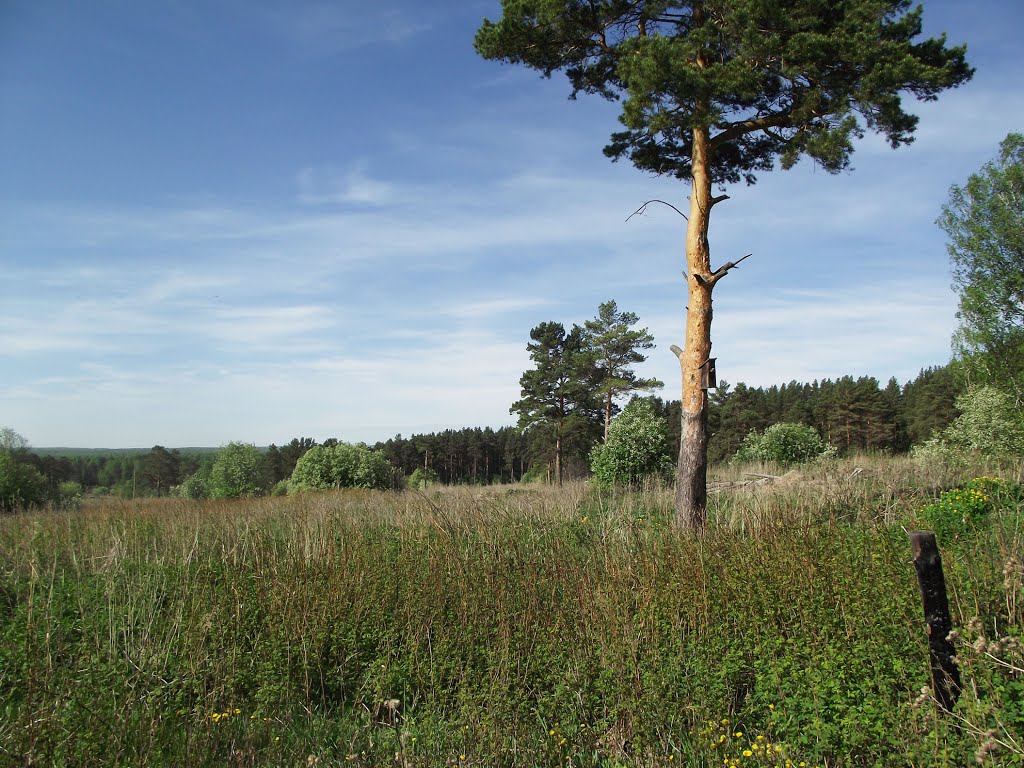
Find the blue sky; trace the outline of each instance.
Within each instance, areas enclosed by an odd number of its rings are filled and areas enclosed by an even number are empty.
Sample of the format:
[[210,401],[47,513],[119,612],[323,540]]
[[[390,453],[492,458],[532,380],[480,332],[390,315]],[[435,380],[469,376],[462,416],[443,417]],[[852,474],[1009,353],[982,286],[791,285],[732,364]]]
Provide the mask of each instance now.
[[[281,444],[298,435],[375,443],[396,434],[511,423],[530,328],[545,320],[582,324],[609,298],[638,315],[658,343],[640,372],[666,381],[663,397],[678,397],[679,366],[667,347],[681,342],[685,296],[682,219],[663,206],[625,221],[644,200],[660,197],[685,207],[688,186],[608,162],[600,152],[616,125],[616,106],[592,97],[569,101],[566,81],[477,59],[471,42],[482,17],[501,15],[498,1],[210,0],[204,3],[6,0],[0,10],[0,420],[38,446],[128,447],[220,445],[232,440]],[[975,80],[935,102],[910,106],[922,118],[914,145],[894,151],[874,136],[859,142],[852,172],[833,177],[808,163],[762,176],[754,187],[734,186],[712,216],[713,265],[754,253],[717,287],[713,345],[721,378],[757,386],[860,374],[911,380],[922,367],[948,362],[956,309],[943,233],[933,224],[950,189],[992,157],[1007,132],[1024,130],[1024,84],[1019,77],[1024,5],[1015,0],[977,0],[966,14],[959,0],[925,2],[925,31],[968,44]]]

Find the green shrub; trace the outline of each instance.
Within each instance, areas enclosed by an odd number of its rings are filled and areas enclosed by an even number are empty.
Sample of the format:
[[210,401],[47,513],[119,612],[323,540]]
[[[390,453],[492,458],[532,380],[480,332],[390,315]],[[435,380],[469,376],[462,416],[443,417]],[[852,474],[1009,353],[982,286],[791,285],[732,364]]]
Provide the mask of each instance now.
[[438,482],[438,478],[437,474],[433,469],[419,467],[407,478],[407,487],[414,489],[422,489]]
[[182,497],[195,500],[209,498],[209,487],[207,481],[198,474],[193,474],[184,480],[179,487],[179,492]]
[[966,392],[957,399],[956,404],[961,413],[946,429],[942,436],[945,442],[956,448],[989,456],[1024,456],[1024,414],[1009,394],[991,386],[981,386]]
[[390,489],[394,480],[394,470],[383,451],[374,451],[361,444],[338,443],[330,446],[315,446],[305,453],[297,462],[289,484],[290,491],[302,491],[352,487],[372,489]]
[[60,483],[55,501],[60,508],[69,510],[76,509],[80,506],[82,498],[82,487],[80,483],[72,481],[66,481]]
[[771,426],[762,432],[752,431],[747,435],[734,457],[735,461],[751,461],[772,462],[784,465],[800,464],[835,455],[835,449],[825,443],[814,428],[803,424],[782,422]]
[[525,484],[540,483],[548,482],[550,466],[542,462],[535,462],[529,467],[520,479],[521,483]]
[[596,446],[590,453],[590,466],[596,480],[603,486],[635,486],[650,478],[665,479],[671,474],[672,466],[665,429],[664,419],[657,415],[649,401],[636,398],[610,424],[607,441]]
[[0,449],[0,512],[9,512],[34,506],[44,504],[47,498],[46,480],[43,475],[30,464],[20,461],[14,451]]
[[263,470],[263,456],[254,445],[240,442],[231,442],[218,453],[211,471],[209,485],[209,495],[213,498],[237,498],[262,495],[264,491]]

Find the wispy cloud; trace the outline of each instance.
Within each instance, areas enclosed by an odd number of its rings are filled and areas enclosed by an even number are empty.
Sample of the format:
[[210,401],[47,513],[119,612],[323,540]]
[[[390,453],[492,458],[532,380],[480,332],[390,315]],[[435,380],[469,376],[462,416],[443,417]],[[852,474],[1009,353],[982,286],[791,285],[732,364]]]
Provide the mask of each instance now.
[[457,318],[478,320],[525,310],[531,310],[552,304],[550,300],[533,297],[520,297],[516,298],[501,298],[457,304],[446,309],[445,313]]
[[[773,295],[739,294],[722,291],[716,305],[713,329],[714,354],[719,360],[719,376],[733,384],[741,381],[750,385],[759,386],[853,375],[872,375],[884,380],[894,375],[901,383],[913,378],[923,366],[945,363],[949,358],[949,340],[955,325],[954,304],[948,288],[941,284],[916,282],[897,279],[862,283],[855,288],[824,290],[790,290]],[[661,347],[682,336],[682,319],[673,316],[659,315],[650,318],[652,330]],[[665,381],[678,379],[678,367],[670,355],[657,352],[649,363]]]
[[357,167],[343,173],[304,168],[297,174],[297,182],[299,189],[299,200],[303,203],[313,205],[383,205],[395,201],[396,189],[392,184],[369,177],[363,167]]
[[272,2],[259,4],[256,11],[265,19],[270,30],[281,35],[305,55],[328,55],[373,45],[403,43],[430,29],[429,14],[424,14],[420,5],[409,7],[391,0],[379,0],[369,4],[329,2],[323,0],[298,4],[290,2]]
[[[524,344],[506,342],[499,334],[457,330],[453,334],[421,338],[417,344],[379,349],[375,357],[322,354],[282,362],[250,360],[232,363],[156,364],[141,372],[125,364],[84,365],[64,375],[40,377],[17,385],[0,386],[0,415],[14,402],[36,402],[40,410],[31,417],[43,433],[72,423],[80,434],[93,436],[92,445],[102,442],[104,420],[117,419],[120,445],[217,445],[231,439],[282,442],[297,434],[374,442],[396,432],[511,423],[507,407],[518,395],[517,380],[527,361]],[[422,413],[416,427],[407,418],[411,409]]]
[[[638,315],[658,343],[642,373],[669,382],[663,396],[677,397],[678,367],[667,346],[681,343],[685,318],[684,221],[663,205],[625,221],[646,199],[666,199],[685,211],[688,185],[607,162],[602,153],[621,106],[595,98],[569,102],[566,81],[482,61],[472,53],[472,36],[482,17],[499,13],[497,0],[450,0],[444,3],[229,0],[158,15],[100,10],[34,11],[17,48],[37,101],[20,105],[0,129],[10,146],[24,147],[0,180],[0,424],[9,423],[37,443],[172,445],[289,439],[299,433],[375,441],[392,433],[511,422],[507,407],[517,398],[530,328],[545,320],[584,322],[608,298]],[[994,155],[999,138],[1024,121],[1024,96],[1017,78],[1013,29],[981,14],[956,27],[972,45],[986,45],[975,82],[930,104],[912,105],[921,116],[917,143],[895,152],[870,136],[858,145],[852,173],[834,177],[803,163],[789,172],[765,173],[754,188],[735,186],[712,215],[712,265],[755,254],[716,288],[715,349],[722,378],[756,385],[842,374],[911,377],[920,366],[947,360],[955,308],[943,239],[934,222],[949,188]],[[933,23],[962,22],[958,4],[938,3]],[[96,72],[105,72],[103,109],[79,95],[96,86]],[[34,52],[58,39],[69,55],[52,61]],[[125,58],[145,65],[177,61],[182,67],[152,67],[143,82]],[[185,40],[195,55],[179,62]]]
[[335,327],[337,322],[334,311],[325,306],[309,305],[303,306],[260,307],[231,307],[214,309],[208,318],[202,318],[192,324],[194,332],[207,334],[220,340],[251,349],[281,348],[284,343],[308,343],[319,338],[319,332]]

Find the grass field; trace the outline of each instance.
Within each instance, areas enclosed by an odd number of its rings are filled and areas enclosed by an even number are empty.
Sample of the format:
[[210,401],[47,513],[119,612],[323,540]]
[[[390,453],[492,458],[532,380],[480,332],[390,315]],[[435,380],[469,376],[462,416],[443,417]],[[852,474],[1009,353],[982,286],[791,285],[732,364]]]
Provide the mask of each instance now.
[[[101,500],[73,513],[41,512],[0,518],[0,765],[370,766],[911,766],[1018,765],[1024,760],[1023,537],[1016,468],[937,470],[903,459],[863,458],[820,466],[769,484],[744,486],[745,473],[780,474],[771,468],[748,467],[715,476],[707,531],[698,536],[671,526],[671,491],[655,488],[613,495],[584,485],[445,488],[418,493],[348,492],[232,502]],[[921,688],[929,683],[923,616],[906,530],[925,525],[938,526],[965,688],[953,715],[941,716]],[[962,491],[947,491],[979,475],[1001,476],[1006,482],[975,482]]]

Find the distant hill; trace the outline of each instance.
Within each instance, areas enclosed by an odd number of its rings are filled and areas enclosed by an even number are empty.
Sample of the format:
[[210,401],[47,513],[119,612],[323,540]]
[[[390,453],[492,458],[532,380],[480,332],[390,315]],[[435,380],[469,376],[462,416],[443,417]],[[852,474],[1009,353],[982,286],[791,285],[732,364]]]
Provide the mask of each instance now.
[[[125,456],[149,453],[152,447],[140,448],[80,448],[58,447],[33,447],[29,450],[40,456],[67,457],[113,455],[120,455]],[[182,447],[167,449],[174,450],[182,454],[198,454],[215,453],[219,451],[221,447]]]

